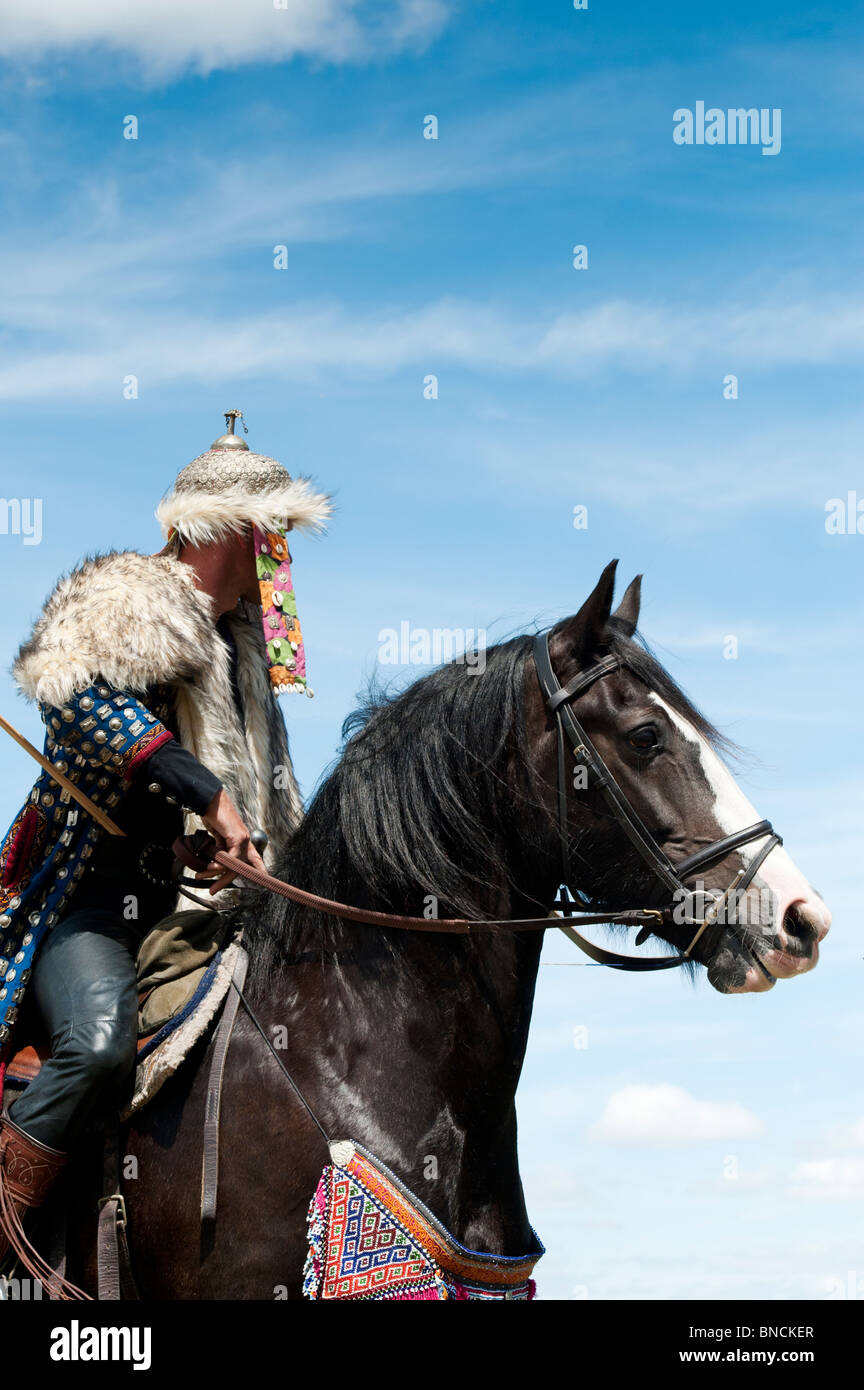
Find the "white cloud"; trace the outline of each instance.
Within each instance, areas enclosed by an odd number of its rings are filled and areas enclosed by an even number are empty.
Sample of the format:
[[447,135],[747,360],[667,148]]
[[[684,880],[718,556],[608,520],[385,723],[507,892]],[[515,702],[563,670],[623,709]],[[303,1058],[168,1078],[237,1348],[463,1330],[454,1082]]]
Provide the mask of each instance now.
[[813,1198],[825,1200],[864,1200],[864,1159],[848,1157],[832,1157],[824,1159],[802,1162],[792,1171],[788,1195],[794,1198]]
[[0,56],[30,59],[65,51],[100,48],[133,57],[147,76],[159,80],[190,67],[203,74],[218,69],[234,69],[250,62],[282,62],[301,54],[334,62],[361,60],[429,42],[445,24],[449,7],[441,0],[388,0],[371,6],[363,0],[277,0],[260,0],[253,5],[240,0],[77,0],[72,5],[66,0],[3,0],[0,27]]
[[673,1145],[745,1138],[761,1133],[762,1125],[755,1115],[737,1103],[699,1101],[681,1087],[667,1084],[635,1085],[622,1088],[610,1094],[600,1119],[589,1129],[589,1138],[603,1142],[665,1144]]
[[[826,1142],[837,1148],[864,1148],[864,1119],[860,1119],[847,1125],[839,1126],[829,1132]],[[860,800],[860,787],[858,793]]]

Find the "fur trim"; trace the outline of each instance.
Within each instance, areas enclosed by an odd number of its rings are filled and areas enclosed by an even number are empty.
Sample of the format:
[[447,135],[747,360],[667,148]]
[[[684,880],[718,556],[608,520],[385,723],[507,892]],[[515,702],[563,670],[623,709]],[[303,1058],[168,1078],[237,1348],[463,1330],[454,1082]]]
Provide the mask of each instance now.
[[[237,677],[246,723],[242,725],[233,697],[229,648],[215,626],[210,597],[196,585],[192,568],[173,556],[112,552],[86,560],[58,583],[12,666],[12,673],[26,698],[56,707],[101,678],[115,688],[141,694],[156,683],[172,687],[180,743],[221,780],[247,825],[264,829],[271,841],[263,857],[269,868],[302,816],[302,804],[293,772],[285,723],[270,684],[259,608],[242,599],[227,619],[237,647]],[[199,817],[185,813],[186,834],[202,826]],[[188,907],[188,901],[178,895],[177,910]]]
[[169,1078],[174,1075],[196,1042],[200,1039],[215,1017],[227,995],[238,958],[243,949],[238,943],[231,943],[224,951],[211,987],[195,1009],[136,1069],[133,1097],[121,1112],[119,1118],[124,1121],[146,1104]]
[[166,540],[173,526],[186,542],[193,545],[203,545],[250,524],[271,530],[290,520],[296,529],[320,531],[333,510],[328,496],[314,490],[308,479],[299,478],[278,489],[254,492],[240,486],[217,492],[182,490],[169,492],[159,504],[155,514]]
[[170,556],[148,556],[133,551],[108,553],[87,558],[60,580],[46,602],[29,639],[20,647],[12,666],[12,675],[27,699],[58,706],[101,676],[108,684],[140,694],[152,685],[181,678],[195,679],[212,659],[213,639],[221,643],[212,616],[212,604],[208,595],[197,586],[191,567]]

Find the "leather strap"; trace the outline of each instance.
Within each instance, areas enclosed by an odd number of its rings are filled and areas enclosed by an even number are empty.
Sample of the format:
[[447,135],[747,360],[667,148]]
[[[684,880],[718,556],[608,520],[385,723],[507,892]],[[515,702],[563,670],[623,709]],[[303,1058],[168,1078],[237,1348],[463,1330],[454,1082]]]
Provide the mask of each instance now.
[[97,1267],[98,1301],[120,1301],[119,1247],[117,1237],[118,1205],[114,1198],[101,1206],[98,1219],[97,1240]]
[[590,958],[598,964],[634,972],[651,972],[664,969],[676,968],[682,964],[681,954],[667,957],[643,957],[629,956],[613,952],[590,941],[564,920],[557,924],[561,931]]
[[110,1117],[105,1124],[103,1143],[103,1197],[100,1201],[97,1231],[97,1297],[99,1301],[139,1300],[140,1296],[135,1283],[126,1231],[127,1218],[124,1198],[121,1191],[122,1169],[119,1139],[120,1135],[119,1124]]
[[[591,786],[602,793],[628,837],[656,875],[673,894],[679,889],[680,881],[674,865],[656,843],[652,835],[630,804],[567,702],[599,679],[620,666],[619,658],[606,658],[561,688],[552,668],[548,645],[548,633],[537,634],[534,646],[534,656],[539,682],[547,706],[558,720],[560,751],[564,729],[569,736],[575,761],[589,770]],[[561,790],[566,791],[566,780],[561,776],[559,751],[559,816]],[[562,841],[566,835],[566,808],[561,825]]]
[[753,825],[738,831],[692,854],[675,865],[679,878],[686,878],[697,870],[719,861],[735,850],[757,838],[764,836],[772,836],[778,844],[783,842],[776,835],[769,821],[761,820]]
[[219,1169],[219,1132],[223,1078],[228,1051],[248,968],[248,953],[239,944],[232,977],[233,988],[229,988],[215,1036],[208,1081],[203,1138],[201,1207],[201,1221],[214,1221],[216,1217]]
[[[383,927],[433,933],[466,934],[481,930],[497,929],[524,930],[545,930],[556,924],[549,914],[542,917],[523,919],[429,919],[387,913],[359,908],[307,892],[216,849],[213,840],[209,849],[202,849],[199,840],[197,852],[181,837],[173,843],[174,853],[180,861],[193,870],[205,870],[210,862],[215,862],[254,884],[316,911],[347,920]],[[627,909],[619,911],[579,914],[577,920],[582,924],[619,924],[634,926],[656,923],[659,911],[651,909]],[[181,885],[187,882],[200,887],[199,881],[179,877],[174,881]]]

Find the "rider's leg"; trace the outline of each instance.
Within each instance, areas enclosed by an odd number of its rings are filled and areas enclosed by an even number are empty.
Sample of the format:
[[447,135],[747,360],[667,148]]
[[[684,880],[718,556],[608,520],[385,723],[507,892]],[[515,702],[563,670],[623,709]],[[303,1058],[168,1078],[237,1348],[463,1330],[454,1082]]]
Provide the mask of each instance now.
[[9,1107],[9,1118],[23,1133],[56,1151],[66,1152],[97,1107],[114,1099],[130,1079],[135,1060],[137,1035],[137,999],[135,959],[140,934],[135,923],[127,922],[118,911],[97,907],[74,909],[50,932],[36,959],[30,986],[50,1036],[52,1055],[21,1097]]
[[27,1244],[20,1222],[28,1209],[40,1206],[66,1162],[66,1150],[97,1105],[108,1100],[130,1076],[135,1057],[137,1029],[137,1001],[135,961],[138,936],[118,911],[91,905],[69,913],[51,933],[37,957],[30,986],[51,1038],[52,1055],[23,1096],[14,1102],[0,1122],[0,1261],[4,1260],[12,1243],[25,1260]]

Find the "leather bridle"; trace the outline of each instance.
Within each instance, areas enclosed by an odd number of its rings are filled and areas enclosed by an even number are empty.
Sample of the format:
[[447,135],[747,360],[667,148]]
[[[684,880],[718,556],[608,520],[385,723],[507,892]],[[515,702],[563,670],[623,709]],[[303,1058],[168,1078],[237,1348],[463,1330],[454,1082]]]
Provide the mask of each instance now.
[[[629,802],[573,712],[571,703],[595,682],[624,665],[618,656],[607,657],[561,686],[551,666],[547,632],[535,638],[534,658],[545,706],[557,721],[557,805],[563,887],[570,898],[559,897],[556,904],[565,915],[522,919],[443,919],[398,915],[349,905],[308,892],[221,851],[205,830],[174,841],[175,864],[172,877],[182,893],[203,906],[229,913],[233,907],[217,908],[186,891],[189,887],[202,888],[201,881],[182,877],[183,866],[202,872],[213,862],[256,885],[325,915],[370,925],[432,933],[468,934],[489,929],[544,930],[556,925],[595,962],[629,971],[652,971],[688,964],[694,947],[733,893],[745,890],[772,849],[783,842],[766,819],[712,844],[673,864]],[[614,816],[670,897],[669,906],[585,911],[574,912],[569,838],[566,751],[568,741],[576,762],[587,769],[590,786],[601,791]],[[636,942],[672,920],[694,925],[697,929],[685,953],[673,956],[636,958],[609,951],[585,939],[573,925],[618,924],[643,928]],[[698,870],[718,862],[745,844],[764,836],[766,843],[701,917],[680,916],[680,903],[693,899],[683,880]],[[263,832],[254,832],[259,849],[267,842]]]
[[[747,888],[771,851],[783,842],[768,820],[762,820],[709,845],[679,861],[673,863],[634,809],[571,708],[573,702],[597,681],[624,666],[620,656],[609,655],[561,686],[553,670],[549,650],[549,633],[538,633],[534,643],[535,666],[547,711],[554,716],[557,728],[557,803],[563,886],[573,898],[568,813],[566,742],[570,746],[575,763],[585,769],[588,788],[600,791],[617,822],[676,905],[653,910],[659,922],[675,920],[698,928],[686,950],[678,957],[645,958],[617,955],[586,940],[572,927],[561,927],[571,939],[597,962],[631,970],[668,969],[688,962],[695,946],[733,894],[740,895]],[[765,837],[765,843],[701,917],[679,912],[682,905],[694,898],[683,881],[696,872],[717,863],[742,846]],[[566,917],[572,917],[572,902],[561,896],[557,904]],[[736,900],[726,926],[738,924]],[[649,917],[653,909],[641,909]],[[579,913],[579,922],[588,919]]]

